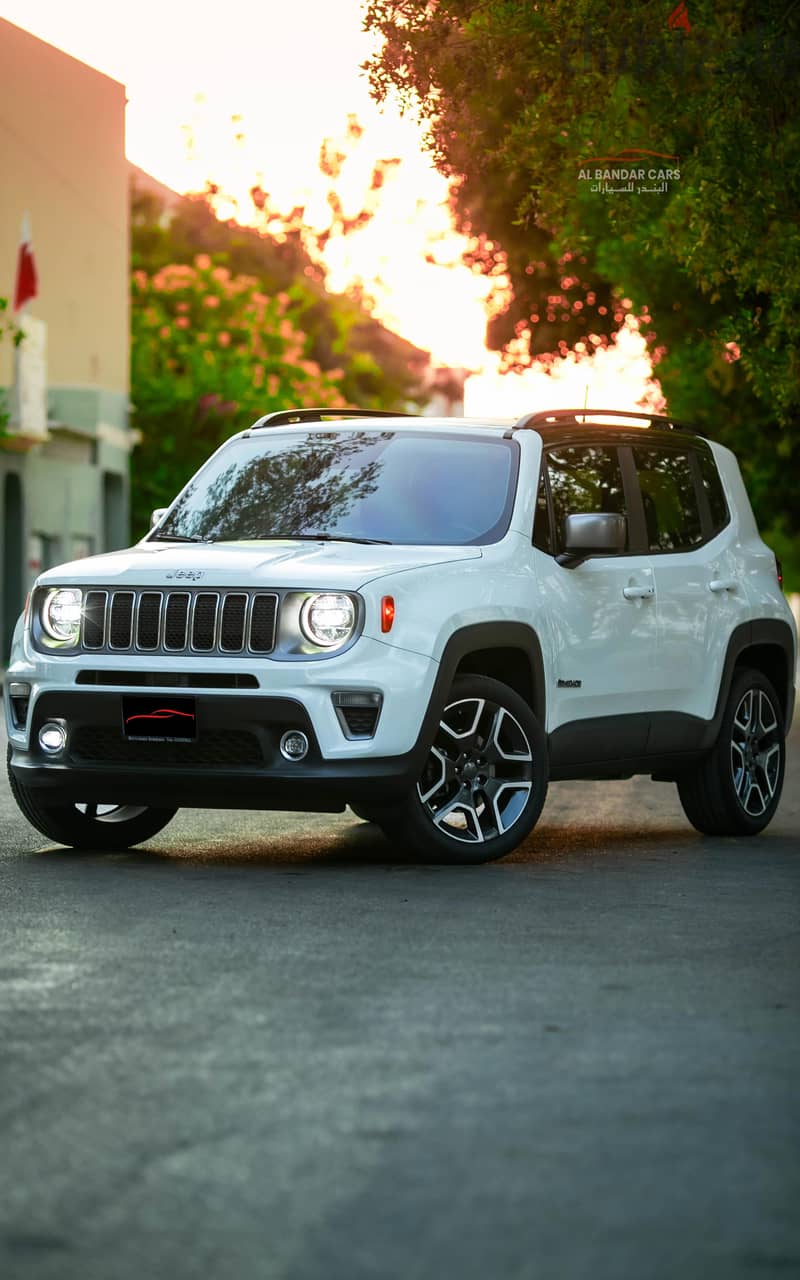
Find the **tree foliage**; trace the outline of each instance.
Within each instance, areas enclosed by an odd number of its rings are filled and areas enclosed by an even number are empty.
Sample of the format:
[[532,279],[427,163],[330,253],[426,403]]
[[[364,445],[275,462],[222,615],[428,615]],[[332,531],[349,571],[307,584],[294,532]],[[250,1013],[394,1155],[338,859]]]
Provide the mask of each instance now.
[[[507,265],[514,301],[489,328],[489,340],[517,365],[581,342],[589,352],[624,320],[623,299],[642,322],[671,412],[697,421],[741,453],[759,518],[792,534],[800,533],[800,513],[790,476],[800,437],[800,350],[796,328],[800,289],[800,118],[796,88],[800,69],[800,9],[783,1],[691,0],[679,7],[653,0],[629,6],[595,0],[368,0],[366,25],[384,39],[368,68],[377,98],[393,93],[423,113],[437,165],[452,178],[453,207],[460,226],[474,237],[474,262],[489,274]],[[680,172],[664,191],[603,193],[578,176],[595,161],[633,148],[679,158],[654,162]]]
[[280,235],[218,219],[213,211],[213,188],[203,195],[178,198],[169,209],[158,195],[134,184],[132,188],[131,391],[135,426],[142,438],[132,457],[132,507],[135,533],[143,533],[152,508],[168,504],[200,463],[225,438],[269,410],[304,405],[338,406],[351,404],[400,410],[422,398],[420,378],[429,357],[376,322],[357,297],[334,295],[325,290],[323,269],[309,256],[299,227],[286,220]]
[[344,406],[342,369],[325,371],[305,353],[309,338],[290,318],[291,300],[289,293],[263,294],[255,277],[232,275],[227,267],[213,265],[209,255],[200,254],[193,265],[171,264],[152,275],[140,270],[134,271],[132,298],[132,381],[137,427],[143,437],[133,456],[134,527],[144,529],[151,509],[169,502],[203,460],[229,435],[266,412],[290,405]]

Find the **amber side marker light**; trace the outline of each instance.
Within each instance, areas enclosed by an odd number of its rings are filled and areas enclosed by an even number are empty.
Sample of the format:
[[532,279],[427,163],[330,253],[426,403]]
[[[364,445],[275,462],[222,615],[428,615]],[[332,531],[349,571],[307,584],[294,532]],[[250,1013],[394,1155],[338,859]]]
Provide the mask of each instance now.
[[382,633],[388,633],[392,628],[395,618],[395,605],[394,598],[390,596],[383,596],[381,604],[381,629]]

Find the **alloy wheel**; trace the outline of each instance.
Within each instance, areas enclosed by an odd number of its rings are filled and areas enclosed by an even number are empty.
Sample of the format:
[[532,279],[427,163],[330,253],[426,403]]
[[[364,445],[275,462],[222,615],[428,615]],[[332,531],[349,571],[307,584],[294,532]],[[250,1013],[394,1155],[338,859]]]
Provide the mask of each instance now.
[[752,817],[759,817],[766,812],[774,798],[780,777],[781,756],[780,735],[778,717],[768,695],[762,689],[750,689],[741,698],[733,720],[731,740],[731,767],[735,793],[744,812]]
[[74,806],[77,811],[90,820],[112,823],[124,822],[136,818],[147,810],[142,806],[105,804],[89,803],[79,803]]
[[417,788],[419,799],[427,815],[437,829],[453,840],[469,843],[482,843],[502,835],[514,825],[525,809],[532,789],[534,766],[531,744],[519,721],[502,705],[485,698],[472,696],[454,701],[445,708],[424,770]]

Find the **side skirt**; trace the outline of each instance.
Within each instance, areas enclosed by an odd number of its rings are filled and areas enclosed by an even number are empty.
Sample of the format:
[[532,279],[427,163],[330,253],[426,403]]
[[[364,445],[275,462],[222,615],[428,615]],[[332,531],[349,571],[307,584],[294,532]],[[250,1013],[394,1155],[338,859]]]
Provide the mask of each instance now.
[[588,779],[604,780],[630,777],[636,774],[657,774],[661,780],[672,780],[710,749],[716,737],[716,724],[684,713],[658,712],[594,718],[570,722],[556,729],[548,738],[551,780]]

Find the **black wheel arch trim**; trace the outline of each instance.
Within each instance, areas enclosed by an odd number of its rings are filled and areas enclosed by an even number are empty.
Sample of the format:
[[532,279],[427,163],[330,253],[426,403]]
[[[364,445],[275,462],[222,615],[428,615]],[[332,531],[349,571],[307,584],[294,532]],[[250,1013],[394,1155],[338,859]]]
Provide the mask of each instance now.
[[433,737],[436,723],[460,663],[472,652],[496,649],[517,649],[528,658],[533,696],[531,707],[544,729],[546,722],[546,687],[541,643],[535,630],[526,623],[509,621],[471,624],[454,632],[449,638],[443,651],[429,704],[417,744],[424,742],[426,754]]
[[795,700],[795,670],[796,658],[794,636],[788,622],[777,619],[758,619],[738,625],[731,633],[723,669],[714,717],[710,723],[714,727],[707,745],[711,746],[717,737],[732,683],[736,666],[749,649],[762,646],[779,648],[782,652],[786,663],[786,689],[782,708],[785,728],[787,732],[792,720]]

